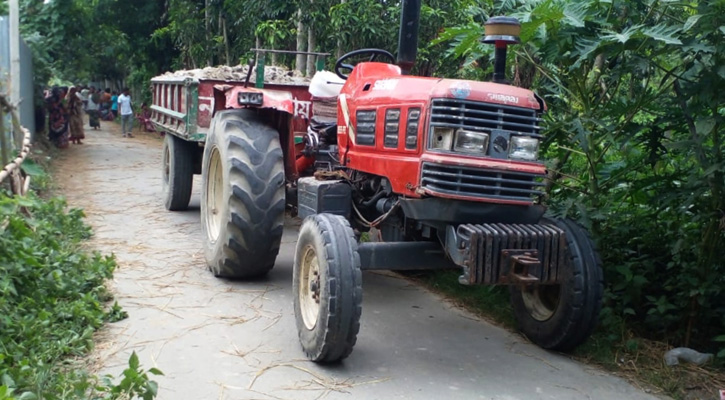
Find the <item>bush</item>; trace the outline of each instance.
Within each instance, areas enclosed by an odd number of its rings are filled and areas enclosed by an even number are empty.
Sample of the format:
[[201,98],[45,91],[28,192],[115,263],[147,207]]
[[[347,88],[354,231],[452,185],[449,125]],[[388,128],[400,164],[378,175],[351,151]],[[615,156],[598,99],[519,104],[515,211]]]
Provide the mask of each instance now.
[[104,281],[110,277],[116,265],[113,257],[104,257],[97,253],[88,255],[80,249],[81,241],[90,237],[90,229],[82,223],[83,211],[76,209],[66,210],[66,203],[61,199],[43,200],[34,195],[13,198],[0,194],[0,374],[2,380],[0,398],[9,398],[13,393],[22,399],[37,398],[52,399],[86,398],[87,390],[92,386],[86,373],[66,365],[70,357],[84,355],[92,346],[92,335],[108,318],[103,304],[111,298],[104,286]]

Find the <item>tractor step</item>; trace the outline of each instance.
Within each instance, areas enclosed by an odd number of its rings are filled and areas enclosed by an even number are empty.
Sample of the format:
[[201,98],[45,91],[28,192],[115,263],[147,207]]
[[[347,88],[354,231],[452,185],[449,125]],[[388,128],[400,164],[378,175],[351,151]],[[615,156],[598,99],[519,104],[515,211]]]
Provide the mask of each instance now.
[[459,279],[462,284],[472,285],[483,284],[548,284],[557,283],[561,279],[560,272],[566,259],[566,236],[564,231],[556,226],[543,224],[462,224],[456,228],[449,226],[446,244],[447,250],[455,263],[463,267],[463,274]]

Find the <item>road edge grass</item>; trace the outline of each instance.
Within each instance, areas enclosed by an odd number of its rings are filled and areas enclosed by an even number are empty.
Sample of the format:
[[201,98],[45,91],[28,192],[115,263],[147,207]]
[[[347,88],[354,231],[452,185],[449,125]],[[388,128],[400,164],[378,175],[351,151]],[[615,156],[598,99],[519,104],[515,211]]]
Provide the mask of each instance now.
[[159,387],[149,376],[162,374],[156,369],[142,370],[135,352],[131,355],[128,366],[123,372],[117,384],[112,376],[99,377],[88,372],[86,356],[93,347],[94,334],[107,323],[126,318],[126,313],[115,303],[110,303],[113,298],[106,285],[117,265],[114,257],[86,250],[84,243],[92,234],[81,209],[70,208],[62,197],[56,196],[48,166],[56,153],[42,145],[36,148],[30,161],[23,165],[23,170],[31,176],[32,191],[24,196],[15,196],[0,186],[0,400],[67,399],[154,399]]
[[[670,367],[664,364],[663,355],[671,347],[667,343],[654,341],[639,337],[630,331],[621,319],[605,316],[610,319],[605,327],[601,323],[589,339],[571,353],[565,355],[578,361],[597,366],[626,380],[646,393],[669,396],[675,399],[715,399],[718,394],[718,390],[725,389],[725,370],[709,365],[701,367],[690,364],[682,364]],[[516,329],[516,325],[509,300],[509,289],[504,286],[465,286],[458,283],[460,271],[454,270],[400,272],[397,274],[418,284],[482,319],[500,326],[524,338]]]

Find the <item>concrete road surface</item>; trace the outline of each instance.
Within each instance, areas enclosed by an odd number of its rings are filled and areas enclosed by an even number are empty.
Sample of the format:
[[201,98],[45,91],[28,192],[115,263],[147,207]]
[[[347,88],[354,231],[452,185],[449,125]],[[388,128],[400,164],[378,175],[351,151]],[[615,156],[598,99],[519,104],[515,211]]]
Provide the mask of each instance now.
[[341,364],[324,367],[306,361],[298,343],[294,319],[291,282],[294,247],[299,220],[288,219],[278,263],[266,279],[252,282],[229,281],[215,278],[208,272],[202,255],[199,208],[199,183],[197,179],[189,212],[167,212],[161,203],[161,139],[156,135],[137,133],[137,138],[121,138],[117,125],[103,121],[103,131],[88,131],[85,143],[63,151],[55,168],[60,188],[72,207],[83,207],[96,234],[89,245],[102,252],[115,254],[119,266],[110,285],[120,305],[129,313],[129,318],[111,325],[99,335],[99,342],[90,361],[102,373],[120,374],[133,350],[139,355],[143,368],[159,367],[166,374],[158,378],[160,400],[233,399],[654,399],[621,379],[538,348],[519,336],[492,325],[448,303],[444,299],[391,274],[364,273],[364,299],[360,334],[353,354]]

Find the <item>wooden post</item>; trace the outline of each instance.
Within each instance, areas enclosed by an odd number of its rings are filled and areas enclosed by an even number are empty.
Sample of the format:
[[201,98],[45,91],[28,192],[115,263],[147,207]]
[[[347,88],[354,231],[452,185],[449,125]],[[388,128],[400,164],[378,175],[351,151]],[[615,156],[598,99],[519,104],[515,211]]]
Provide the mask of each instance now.
[[10,44],[9,48],[10,52],[10,76],[11,80],[10,91],[10,104],[17,106],[20,102],[20,81],[21,70],[20,63],[20,46],[19,23],[19,9],[18,0],[9,0],[9,32]]
[[[10,65],[10,88],[8,103],[10,108],[6,111],[12,116],[12,107],[20,105],[21,99],[21,77],[20,54],[19,15],[19,7],[18,0],[9,0],[9,35],[10,41],[9,45]],[[2,136],[3,168],[9,161],[9,155],[11,151],[15,149],[15,143],[8,143],[3,125]],[[14,133],[13,138],[19,135],[22,137],[22,132],[13,131],[13,125],[11,120],[10,131]],[[4,122],[2,115],[4,115],[4,111],[0,113],[0,121]],[[22,148],[22,142],[18,147]]]
[[0,166],[0,170],[9,164],[9,152],[7,138],[5,132],[4,119],[5,115],[4,110],[1,106],[0,109],[0,161],[1,165]]
[[266,53],[261,52],[260,56],[257,61],[256,77],[255,88],[264,88],[265,68],[265,57]]

